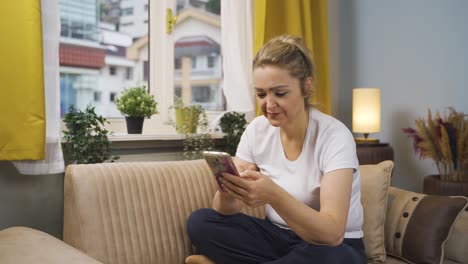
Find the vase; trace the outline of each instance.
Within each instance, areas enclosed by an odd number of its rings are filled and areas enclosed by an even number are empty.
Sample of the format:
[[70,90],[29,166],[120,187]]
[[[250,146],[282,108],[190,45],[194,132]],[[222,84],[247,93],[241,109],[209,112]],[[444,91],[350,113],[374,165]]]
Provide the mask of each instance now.
[[143,117],[127,116],[129,117],[125,117],[127,128],[128,135],[129,134],[141,134],[142,132],[144,120],[144,117]]
[[454,181],[445,181],[441,180],[439,175],[429,175],[424,178],[423,187],[423,193],[426,194],[433,195],[456,196],[463,196],[468,197],[468,181],[462,181],[458,182]]
[[187,134],[192,134],[196,132],[197,130],[200,113],[196,108],[190,107],[185,107],[183,108],[179,108],[175,110],[176,118],[176,129],[178,133],[184,134],[189,133]]

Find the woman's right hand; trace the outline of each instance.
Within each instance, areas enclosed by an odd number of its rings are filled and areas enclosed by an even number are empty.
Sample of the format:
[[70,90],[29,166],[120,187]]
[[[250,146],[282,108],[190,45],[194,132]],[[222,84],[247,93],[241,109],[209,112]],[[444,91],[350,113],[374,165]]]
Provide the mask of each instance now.
[[[233,193],[228,192],[220,187],[219,184],[216,184],[217,191],[213,200],[213,208],[218,212],[225,215],[238,213],[240,211],[242,207],[242,203],[231,194]],[[246,170],[256,170],[257,168],[255,164],[252,164],[248,165]],[[241,166],[237,166],[239,172],[240,171],[244,171]],[[237,177],[239,176],[236,176],[232,175],[232,176]]]

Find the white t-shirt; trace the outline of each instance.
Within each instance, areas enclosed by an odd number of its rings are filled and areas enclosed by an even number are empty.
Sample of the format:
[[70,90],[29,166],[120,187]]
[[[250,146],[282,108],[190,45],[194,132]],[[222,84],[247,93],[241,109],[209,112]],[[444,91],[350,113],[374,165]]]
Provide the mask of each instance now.
[[[318,211],[320,210],[320,190],[321,180],[324,174],[338,169],[349,168],[354,168],[351,198],[346,229],[345,238],[362,238],[363,211],[361,203],[359,166],[356,151],[355,141],[351,133],[344,124],[332,117],[322,113],[316,109],[310,108],[309,122],[302,151],[299,157],[293,161],[288,160],[285,155],[280,138],[280,129],[271,125],[267,119],[263,116],[256,117],[247,127],[242,136],[235,156],[245,161],[256,164],[262,174],[270,177],[273,181],[284,189],[290,194],[310,207]],[[285,222],[271,206],[266,204],[266,214],[268,219],[278,226],[284,228],[289,228]]]

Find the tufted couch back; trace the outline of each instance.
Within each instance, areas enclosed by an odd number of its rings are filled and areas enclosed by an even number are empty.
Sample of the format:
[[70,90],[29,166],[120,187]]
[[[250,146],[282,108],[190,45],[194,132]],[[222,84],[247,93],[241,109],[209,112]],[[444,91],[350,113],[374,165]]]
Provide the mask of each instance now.
[[[190,213],[196,209],[204,207],[211,207],[212,198],[216,189],[209,168],[203,160],[193,161],[160,162],[110,163],[86,165],[72,165],[67,167],[65,179],[64,202],[64,241],[101,262],[118,264],[129,263],[184,263],[185,256],[194,253],[186,232],[186,221]],[[264,216],[263,208],[249,209],[248,213],[260,217]]]

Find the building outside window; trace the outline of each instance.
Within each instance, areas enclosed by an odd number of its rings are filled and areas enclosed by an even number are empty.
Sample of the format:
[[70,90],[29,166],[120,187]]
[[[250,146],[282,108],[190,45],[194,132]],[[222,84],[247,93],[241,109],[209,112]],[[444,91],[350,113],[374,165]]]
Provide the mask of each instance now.
[[[221,26],[219,13],[208,8],[207,3],[215,0],[160,0],[149,3],[149,0],[59,0],[61,25],[60,58],[61,115],[65,115],[71,104],[83,110],[88,104],[96,107],[97,113],[109,118],[123,118],[115,105],[114,100],[124,88],[135,86],[148,86],[154,72],[150,68],[150,51],[149,25],[155,22],[149,18],[150,9],[165,10],[166,3],[173,4],[175,13],[179,18],[172,35],[174,59],[172,71],[174,78],[172,87],[150,87],[150,91],[157,96],[168,96],[159,98],[159,107],[179,95],[188,103],[200,103],[209,111],[221,111],[225,109],[225,101],[222,88]],[[172,95],[161,91],[161,89],[168,89]],[[168,109],[158,109],[160,113]]]
[[127,8],[121,9],[121,12],[120,12],[122,16],[126,16],[134,14],[133,13],[133,8],[129,7],[131,8]]

